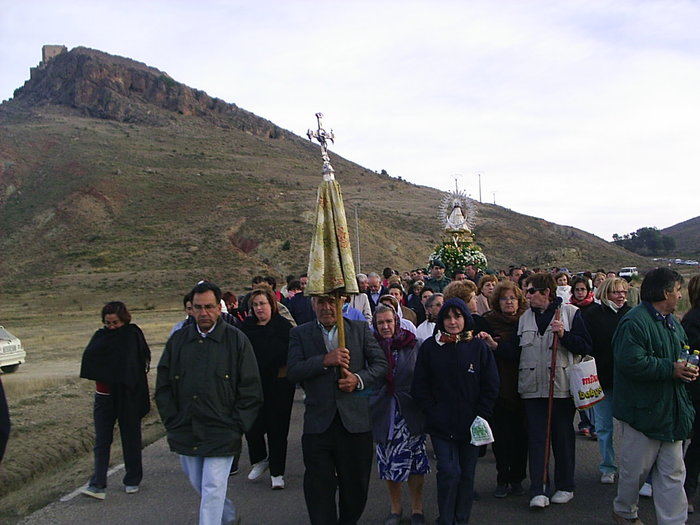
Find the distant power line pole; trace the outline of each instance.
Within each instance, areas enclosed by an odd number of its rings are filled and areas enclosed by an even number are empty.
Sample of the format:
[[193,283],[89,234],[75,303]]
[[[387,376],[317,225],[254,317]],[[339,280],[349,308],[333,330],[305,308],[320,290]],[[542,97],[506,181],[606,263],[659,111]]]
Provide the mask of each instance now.
[[358,211],[359,203],[355,203],[354,209],[355,215],[356,227],[357,249],[357,272],[361,274],[361,266],[360,243],[360,231],[359,224]]
[[495,206],[496,202],[496,196],[495,198],[496,192],[492,192],[493,194],[493,203]]
[[481,173],[478,173],[478,177],[479,195],[479,202],[482,203],[482,196],[481,177]]

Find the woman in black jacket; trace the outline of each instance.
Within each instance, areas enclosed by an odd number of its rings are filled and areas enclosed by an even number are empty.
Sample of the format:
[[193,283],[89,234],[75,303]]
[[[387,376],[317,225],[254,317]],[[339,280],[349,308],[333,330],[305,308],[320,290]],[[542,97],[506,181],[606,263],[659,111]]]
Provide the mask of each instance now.
[[95,442],[94,449],[94,472],[83,494],[101,500],[105,499],[108,466],[115,422],[119,423],[125,467],[124,485],[127,493],[137,493],[143,476],[141,452],[141,420],[150,410],[148,386],[146,375],[150,366],[150,350],[141,329],[131,322],[131,316],[124,303],[116,301],[105,304],[101,313],[104,328],[97,330],[83,353],[80,374],[81,378],[96,380],[96,390],[94,404]]
[[524,493],[522,482],[526,476],[528,447],[526,415],[523,402],[518,393],[518,368],[520,353],[517,331],[519,319],[527,308],[525,297],[515,282],[504,280],[496,286],[491,295],[491,309],[484,316],[484,320],[489,323],[492,335],[484,331],[479,335],[494,353],[499,374],[500,385],[498,398],[494,406],[493,425],[494,442],[492,446],[496,460],[497,478],[497,486],[493,496],[503,498],[509,495],[520,495]]
[[425,341],[420,347],[415,368],[411,394],[426,416],[426,430],[430,435],[437,458],[437,491],[439,514],[438,524],[468,523],[473,499],[473,487],[478,448],[471,444],[470,428],[476,417],[490,418],[499,388],[498,374],[494,357],[484,342],[473,335],[475,325],[467,305],[459,297],[446,300],[438,315],[436,334]]
[[[279,490],[285,487],[284,477],[287,447],[287,439],[295,390],[293,385],[286,379],[286,370],[289,335],[292,325],[278,313],[276,297],[270,287],[262,287],[251,292],[248,302],[251,314],[244,322],[241,328],[252,344],[256,357],[263,389],[263,405],[251,430],[245,434],[252,468],[248,476],[248,480],[257,480],[269,467],[272,489]],[[267,446],[264,440],[267,434]]]
[[[690,508],[695,497],[700,471],[700,383],[694,381],[686,385],[694,406],[696,415],[695,416],[692,439],[685,455],[686,479],[684,486],[689,503]],[[686,332],[691,350],[700,350],[700,274],[690,278],[688,285],[688,294],[691,308],[684,316],[681,323]]]
[[621,278],[611,278],[604,281],[596,290],[596,298],[600,300],[600,304],[595,304],[583,312],[583,317],[592,341],[592,348],[591,355],[595,358],[598,377],[606,397],[593,407],[596,430],[601,458],[600,468],[601,476],[600,481],[604,484],[614,484],[617,470],[613,445],[613,420],[612,415],[613,395],[613,360],[612,339],[619,322],[630,309],[626,302],[628,282]]

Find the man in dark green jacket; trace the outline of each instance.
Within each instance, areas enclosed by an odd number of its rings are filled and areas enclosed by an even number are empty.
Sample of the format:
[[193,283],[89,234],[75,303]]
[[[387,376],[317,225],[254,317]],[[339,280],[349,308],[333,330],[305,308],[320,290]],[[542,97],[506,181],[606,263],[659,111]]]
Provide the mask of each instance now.
[[622,423],[622,441],[620,447],[618,492],[614,502],[613,518],[619,523],[640,523],[637,517],[638,491],[651,471],[652,475],[653,496],[658,524],[683,524],[687,519],[687,501],[683,487],[685,475],[682,446],[683,440],[689,437],[694,419],[694,410],[683,383],[696,380],[698,371],[677,360],[683,346],[687,340],[685,332],[673,313],[680,298],[682,278],[677,272],[664,268],[657,268],[646,275],[641,287],[641,303],[622,318],[613,337],[614,373],[613,416]]
[[450,278],[445,276],[445,264],[439,260],[434,260],[431,264],[431,277],[425,280],[425,288],[431,290],[435,293],[442,293],[445,287],[452,282]]
[[242,435],[251,428],[262,402],[262,389],[256,359],[250,342],[242,332],[221,320],[221,290],[211,282],[202,282],[193,289],[192,307],[196,322],[175,332],[168,341],[158,366],[155,398],[161,418],[166,429],[170,449],[180,455],[182,467],[194,488],[201,496],[199,524],[236,523],[239,518],[231,501],[226,498],[227,481],[233,459],[240,454]]

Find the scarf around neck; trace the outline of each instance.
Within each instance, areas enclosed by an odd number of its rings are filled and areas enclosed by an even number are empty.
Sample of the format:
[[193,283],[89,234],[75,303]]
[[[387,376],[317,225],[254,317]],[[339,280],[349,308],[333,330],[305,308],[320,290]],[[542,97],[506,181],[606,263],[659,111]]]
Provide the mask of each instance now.
[[448,343],[467,342],[473,340],[473,331],[471,330],[465,331],[458,334],[452,334],[438,330],[439,334],[438,341],[443,344]]
[[584,307],[592,304],[594,300],[594,296],[593,292],[589,291],[587,295],[584,299],[580,300],[576,299],[573,294],[570,300],[570,304],[579,307]]
[[386,375],[387,390],[390,395],[393,395],[395,391],[394,374],[394,370],[396,363],[394,356],[394,350],[401,351],[413,346],[416,340],[415,335],[409,331],[400,327],[397,322],[394,336],[390,338],[382,338],[377,331],[374,336],[383,350],[388,363],[388,367]]

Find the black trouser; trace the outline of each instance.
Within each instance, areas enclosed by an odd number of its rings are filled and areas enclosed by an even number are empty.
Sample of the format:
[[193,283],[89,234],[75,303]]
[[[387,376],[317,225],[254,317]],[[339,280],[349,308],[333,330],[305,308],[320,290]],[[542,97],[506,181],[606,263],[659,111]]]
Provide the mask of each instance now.
[[[574,488],[575,453],[575,433],[573,427],[575,408],[571,398],[560,398],[553,401],[551,432],[551,446],[553,453],[555,465],[554,472],[554,490],[573,492]],[[531,496],[545,494],[543,483],[546,426],[547,418],[547,406],[548,400],[544,398],[524,399],[525,411],[527,416],[528,434],[529,469],[531,482],[530,491]]]
[[436,521],[437,525],[468,524],[474,496],[474,481],[478,452],[478,448],[470,444],[469,440],[457,441],[444,439],[431,434],[431,438],[437,458],[437,493],[439,517]]
[[493,424],[494,442],[492,446],[496,460],[497,476],[497,484],[502,485],[522,482],[526,476],[528,449],[528,438],[525,411],[521,402],[509,402],[499,399],[495,405],[492,420]]
[[684,485],[685,491],[688,498],[694,497],[697,491],[698,477],[700,474],[700,401],[693,401],[695,411],[695,415],[692,439],[686,451],[684,459],[686,470],[686,479]]
[[[351,433],[345,429],[338,414],[327,430],[319,434],[302,434],[302,449],[305,468],[304,481],[304,494],[311,525],[346,524],[356,524],[364,511],[366,503],[373,456],[373,444],[371,432]],[[339,504],[336,510],[336,488],[339,493]]]
[[[284,474],[285,470],[287,447],[287,440],[294,397],[295,387],[285,377],[275,378],[263,392],[264,402],[252,427],[246,434],[251,464],[257,463],[269,457],[270,476],[279,476]],[[267,435],[267,447],[265,441],[265,435]]]
[[107,484],[107,473],[108,469],[115,422],[119,421],[119,425],[125,468],[124,485],[131,486],[139,485],[143,476],[141,452],[142,448],[141,433],[141,418],[133,401],[120,394],[118,390],[110,395],[95,394],[94,409],[95,438],[94,453],[94,473],[89,482],[92,487],[105,488]]

